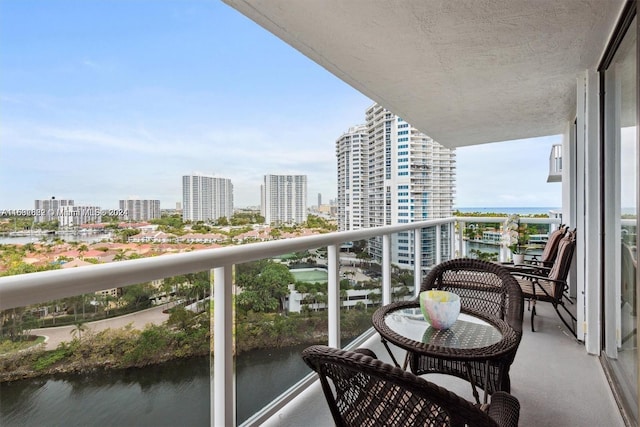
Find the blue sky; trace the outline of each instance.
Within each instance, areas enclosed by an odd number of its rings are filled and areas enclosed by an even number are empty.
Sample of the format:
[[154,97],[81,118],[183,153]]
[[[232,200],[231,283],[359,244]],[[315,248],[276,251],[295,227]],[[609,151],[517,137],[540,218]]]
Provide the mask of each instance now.
[[[190,1],[61,1],[0,0],[0,208],[32,208],[34,199],[54,197],[75,199],[77,204],[97,204],[104,208],[116,208],[118,200],[132,196],[161,200],[162,208],[171,208],[181,201],[181,175],[199,172],[232,179],[236,208],[259,204],[259,187],[265,174],[307,174],[310,206],[321,192],[324,202],[336,196],[335,140],[351,126],[364,122],[364,112],[373,102],[222,2],[210,0]],[[457,206],[560,206],[560,184],[546,184],[547,164],[551,144],[561,141],[556,137],[530,141],[494,144],[458,149]]]

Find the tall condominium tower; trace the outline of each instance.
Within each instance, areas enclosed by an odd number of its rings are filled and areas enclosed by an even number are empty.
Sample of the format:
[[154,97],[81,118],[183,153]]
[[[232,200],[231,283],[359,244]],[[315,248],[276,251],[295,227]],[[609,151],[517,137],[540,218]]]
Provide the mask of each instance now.
[[[353,133],[361,135],[366,126],[352,128],[337,140],[339,217],[339,223],[342,230],[400,224],[452,216],[455,193],[455,151],[445,148],[391,112],[375,104],[366,110],[367,153],[361,155],[362,147],[355,147]],[[413,233],[402,232],[392,235],[392,263],[408,268],[414,264]],[[422,265],[429,265],[435,261],[430,258],[435,251],[436,236],[434,230],[424,230],[422,238]],[[369,251],[374,258],[380,259],[382,254],[382,239],[372,239],[369,243]],[[356,222],[356,209],[361,216],[360,222]],[[444,247],[445,254],[452,249]],[[357,182],[357,193],[353,191]],[[442,242],[450,241],[443,237]],[[349,135],[350,149],[347,143]],[[356,160],[360,168],[356,169]]]
[[183,193],[183,220],[196,221],[215,221],[222,217],[231,218],[233,214],[233,186],[230,179],[201,175],[186,175],[182,177]]
[[338,181],[338,198],[337,202],[339,231],[354,230],[369,227],[368,208],[368,174],[369,162],[368,157],[369,149],[368,144],[369,134],[367,125],[360,125],[349,128],[336,142],[336,146]]
[[39,223],[47,221],[59,220],[59,217],[63,214],[64,210],[67,206],[74,206],[74,200],[70,199],[57,199],[53,197],[50,199],[45,199],[35,200],[34,203],[36,215],[34,217],[34,222]]
[[124,200],[119,200],[119,210],[125,212],[121,219],[138,221],[143,220],[157,219],[161,218],[160,200],[135,199],[132,198]]
[[269,174],[264,176],[264,183],[261,187],[261,213],[264,217],[267,224],[277,224],[300,223],[305,222],[307,218],[307,175],[273,175]]

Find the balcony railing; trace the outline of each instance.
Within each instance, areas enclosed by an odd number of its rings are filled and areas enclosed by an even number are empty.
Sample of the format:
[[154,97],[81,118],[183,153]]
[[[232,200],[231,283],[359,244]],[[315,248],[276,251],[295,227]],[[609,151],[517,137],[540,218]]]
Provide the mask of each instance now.
[[[466,256],[464,240],[456,237],[467,223],[502,223],[504,218],[471,217],[465,218],[457,217],[398,225],[264,242],[125,261],[61,270],[57,270],[14,276],[0,277],[0,310],[30,305],[102,290],[142,283],[184,274],[212,270],[214,276],[212,294],[214,298],[213,346],[214,356],[211,395],[211,425],[235,425],[235,411],[236,397],[234,391],[233,365],[232,270],[234,265],[294,252],[327,247],[328,285],[327,305],[328,327],[328,345],[340,348],[340,246],[345,243],[378,237],[382,240],[381,281],[382,304],[390,304],[392,292],[391,279],[392,235],[401,232],[413,232],[413,247],[412,260],[424,258],[422,252],[422,230],[433,230],[435,254],[428,254],[434,265],[444,261],[443,257]],[[413,267],[414,279],[414,294],[419,289],[423,273],[432,266],[422,266],[418,264]],[[559,219],[537,219],[521,218],[522,222],[553,225],[559,223]]]
[[548,177],[547,182],[562,182],[562,144],[556,144],[551,147],[551,152],[549,158],[549,173]]

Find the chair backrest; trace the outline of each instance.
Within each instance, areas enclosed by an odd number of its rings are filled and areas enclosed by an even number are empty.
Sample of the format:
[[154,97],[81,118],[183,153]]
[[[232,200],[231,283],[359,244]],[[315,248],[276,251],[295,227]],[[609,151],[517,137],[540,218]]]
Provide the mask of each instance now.
[[363,354],[341,350],[325,346],[311,346],[302,351],[302,358],[319,376],[325,396],[337,426],[461,426],[465,425],[482,426],[497,426],[496,422],[480,409],[453,393],[409,372]]
[[421,287],[421,291],[433,289],[439,289],[454,292],[460,296],[462,307],[471,308],[504,320],[518,333],[522,334],[523,311],[524,305],[522,291],[517,281],[508,270],[496,263],[470,258],[459,258],[440,263],[431,270],[423,281]]
[[564,237],[560,241],[558,245],[558,252],[555,260],[548,275],[549,279],[565,282],[567,278],[571,265],[576,243],[576,230],[568,231]]
[[553,263],[557,255],[559,242],[565,235],[569,228],[561,225],[559,228],[551,233],[540,257],[540,262],[545,266],[551,266]]

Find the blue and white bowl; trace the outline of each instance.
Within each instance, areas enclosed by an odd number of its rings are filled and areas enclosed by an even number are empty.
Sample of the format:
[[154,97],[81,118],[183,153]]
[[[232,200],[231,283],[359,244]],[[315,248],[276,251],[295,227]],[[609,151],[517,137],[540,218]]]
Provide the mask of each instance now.
[[421,311],[426,321],[434,328],[442,330],[449,329],[456,321],[460,313],[460,297],[456,294],[448,291],[432,290],[421,292],[419,298]]

